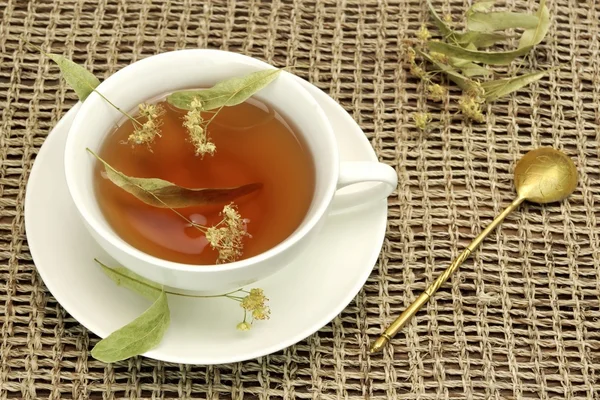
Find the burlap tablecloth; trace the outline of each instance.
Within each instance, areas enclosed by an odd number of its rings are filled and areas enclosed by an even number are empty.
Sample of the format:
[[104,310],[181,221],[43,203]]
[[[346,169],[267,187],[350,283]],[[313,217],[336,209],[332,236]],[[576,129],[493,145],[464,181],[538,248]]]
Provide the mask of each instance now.
[[[0,296],[1,338],[0,399],[11,398],[166,398],[446,399],[599,398],[600,374],[600,214],[600,4],[595,0],[561,0],[548,3],[553,22],[547,38],[523,64],[523,69],[559,67],[539,82],[488,107],[485,124],[465,124],[456,113],[456,92],[439,104],[424,101],[423,86],[409,74],[401,44],[412,36],[427,17],[425,1],[215,1],[50,1],[0,0]],[[221,48],[254,56],[278,66],[289,66],[340,102],[364,130],[382,161],[397,168],[400,186],[390,199],[388,232],[380,258],[363,290],[342,314],[316,334],[284,351],[249,362],[211,367],[168,364],[140,357],[108,366],[91,358],[89,351],[98,339],[65,313],[40,280],[28,250],[23,221],[25,187],[34,159],[48,132],[77,99],[59,77],[57,69],[24,44],[28,41],[71,57],[103,77],[136,60],[164,51],[185,48]],[[579,188],[567,203],[545,206],[525,205],[512,214],[383,353],[369,357],[368,345],[403,309],[513,197],[512,170],[520,155],[541,144],[560,148],[575,159],[580,171]],[[424,135],[416,131],[410,115],[417,110],[431,112],[440,125]],[[469,1],[437,2],[437,8],[462,15]],[[536,10],[536,1],[510,2],[508,8]]]

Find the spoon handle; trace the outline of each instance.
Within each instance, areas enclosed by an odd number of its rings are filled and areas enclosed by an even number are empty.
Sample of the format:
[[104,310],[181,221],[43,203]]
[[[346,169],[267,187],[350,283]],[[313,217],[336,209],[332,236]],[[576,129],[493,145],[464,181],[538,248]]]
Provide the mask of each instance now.
[[493,220],[460,254],[444,272],[422,293],[417,298],[382,334],[371,346],[370,353],[375,353],[382,349],[385,344],[395,336],[420,309],[437,291],[448,279],[454,272],[471,254],[480,244],[486,236],[502,222],[506,216],[519,206],[525,199],[518,196],[514,201]]

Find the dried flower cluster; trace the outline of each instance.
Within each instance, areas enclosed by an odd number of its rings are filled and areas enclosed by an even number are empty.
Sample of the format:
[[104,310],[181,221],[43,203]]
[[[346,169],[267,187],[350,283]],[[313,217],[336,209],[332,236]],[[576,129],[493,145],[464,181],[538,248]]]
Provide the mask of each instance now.
[[[498,69],[490,70],[489,65],[509,65],[516,57],[523,56],[544,38],[548,30],[550,21],[549,13],[545,0],[541,0],[536,15],[524,14],[515,19],[515,12],[493,11],[493,2],[481,1],[475,3],[465,12],[466,30],[461,32],[456,31],[450,26],[453,17],[449,14],[438,15],[432,5],[431,0],[427,0],[431,18],[441,34],[441,39],[435,39],[425,24],[421,25],[415,36],[406,48],[407,59],[411,74],[422,81],[429,101],[440,102],[449,97],[448,90],[437,81],[439,75],[446,74],[450,80],[458,85],[463,92],[458,101],[458,108],[465,119],[477,122],[484,122],[483,104],[515,91],[541,78],[546,72],[534,72],[496,80],[485,79],[498,73]],[[489,52],[485,50],[512,37],[500,32],[511,28],[513,33],[523,30],[516,50]],[[419,112],[412,115],[415,127],[425,131],[432,119],[428,112]],[[425,62],[432,65],[431,69],[425,70]]]
[[[244,310],[244,320],[237,325],[237,329],[244,331],[249,330],[254,320],[267,320],[270,316],[270,308],[265,304],[268,300],[262,289],[254,288],[241,300],[240,305]],[[252,316],[252,320],[248,323],[247,319],[248,313]]]
[[128,142],[132,144],[139,145],[143,144],[150,145],[154,140],[156,136],[160,136],[160,129],[162,122],[160,118],[164,114],[164,110],[160,105],[143,103],[138,106],[139,112],[139,118],[146,120],[140,123],[137,119],[133,120],[134,126],[134,130],[128,138]]
[[242,255],[243,245],[243,237],[250,236],[247,232],[246,227],[248,220],[242,219],[235,205],[232,203],[225,206],[220,214],[223,218],[220,223],[212,227],[206,228],[206,237],[211,247],[219,252],[217,263],[222,263],[233,262]]
[[216,147],[214,143],[210,141],[207,132],[207,128],[209,121],[204,120],[202,113],[203,110],[202,103],[199,99],[195,98],[190,102],[190,109],[185,116],[183,126],[189,131],[189,139],[196,149],[196,155],[204,156],[206,154],[210,154],[211,156],[216,152]]

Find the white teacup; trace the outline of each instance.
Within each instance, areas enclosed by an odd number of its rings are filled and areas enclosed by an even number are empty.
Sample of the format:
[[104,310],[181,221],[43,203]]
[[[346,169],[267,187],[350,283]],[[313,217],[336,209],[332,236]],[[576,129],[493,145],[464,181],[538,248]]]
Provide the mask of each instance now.
[[[391,166],[375,162],[340,162],[338,146],[327,117],[314,99],[298,82],[295,76],[283,71],[277,79],[254,96],[274,106],[302,135],[314,159],[316,173],[315,190],[311,205],[301,225],[286,239],[266,252],[244,260],[220,265],[191,265],[172,262],[149,255],[130,245],[119,237],[104,218],[94,194],[93,175],[95,160],[85,149],[89,148],[98,153],[105,138],[123,116],[96,93],[92,93],[85,101],[78,112],[69,132],[65,152],[66,181],[72,198],[88,229],[100,246],[125,267],[148,279],[174,289],[210,293],[221,293],[237,289],[264,278],[283,268],[301,253],[316,235],[328,214],[339,209],[387,197],[397,185],[397,174]],[[122,110],[133,110],[140,103],[174,91],[213,85],[220,80],[274,67],[250,57],[224,51],[195,49],[163,53],[134,63],[117,72],[101,83],[97,90]],[[345,194],[336,202],[336,210],[332,209],[332,203],[338,189],[359,182],[381,182]]]

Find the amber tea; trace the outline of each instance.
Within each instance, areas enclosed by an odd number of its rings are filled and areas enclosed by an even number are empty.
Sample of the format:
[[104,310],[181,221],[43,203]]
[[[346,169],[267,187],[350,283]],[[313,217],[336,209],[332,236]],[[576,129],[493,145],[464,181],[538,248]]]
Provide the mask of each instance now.
[[[211,120],[207,135],[216,149],[213,154],[199,154],[184,124],[187,113],[163,101],[156,103],[160,110],[157,134],[149,145],[133,145],[130,139],[135,130],[134,122],[128,119],[107,136],[99,153],[100,157],[113,168],[130,177],[147,178],[159,178],[185,188],[229,188],[259,183],[261,187],[232,200],[236,211],[242,219],[244,234],[242,238],[243,249],[237,259],[245,259],[259,254],[275,246],[289,236],[299,226],[308,210],[313,196],[315,174],[312,157],[302,139],[273,107],[252,98],[242,104],[223,108],[216,112],[202,112],[204,120]],[[145,253],[170,261],[199,265],[214,264],[219,261],[219,252],[210,246],[205,227],[221,227],[225,216],[222,212],[226,202],[191,206],[180,208],[156,207],[144,202],[110,181],[99,162],[95,179],[95,191],[101,209],[109,224],[122,239]]]

